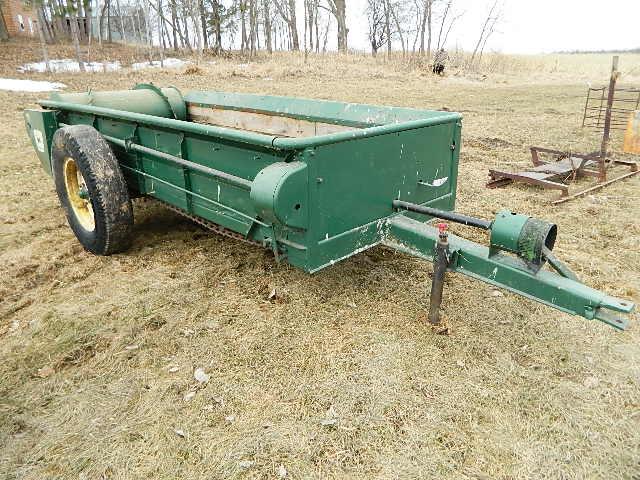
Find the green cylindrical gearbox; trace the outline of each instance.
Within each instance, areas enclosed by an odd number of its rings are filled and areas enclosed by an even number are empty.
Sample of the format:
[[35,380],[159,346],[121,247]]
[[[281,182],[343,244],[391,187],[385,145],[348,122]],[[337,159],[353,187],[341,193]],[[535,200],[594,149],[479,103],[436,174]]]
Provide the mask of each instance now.
[[89,105],[118,110],[180,120],[186,120],[186,104],[180,91],[176,87],[159,88],[151,84],[138,84],[132,90],[110,91],[90,91],[83,93],[52,93],[50,97],[52,100],[85,105]]
[[494,253],[499,250],[512,252],[525,261],[528,266],[535,271],[539,270],[544,263],[543,246],[552,251],[557,235],[557,225],[524,215],[511,212],[507,210],[501,210],[497,215],[491,226],[490,246]]

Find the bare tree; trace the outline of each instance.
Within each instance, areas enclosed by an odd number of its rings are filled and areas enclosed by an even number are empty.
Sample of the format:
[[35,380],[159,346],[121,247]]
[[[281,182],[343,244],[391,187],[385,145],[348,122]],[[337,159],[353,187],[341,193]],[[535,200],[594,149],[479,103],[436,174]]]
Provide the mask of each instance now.
[[480,35],[473,52],[469,63],[472,68],[476,57],[479,51],[479,57],[481,58],[484,48],[490,36],[494,33],[497,22],[501,19],[502,15],[500,0],[495,0],[490,9],[484,22]]
[[176,4],[175,0],[169,0],[169,5],[171,14],[172,22],[172,31],[173,45],[174,51],[178,51],[177,30],[175,26],[177,22],[177,13]]
[[423,8],[422,19],[420,27],[420,53],[423,57],[425,54],[425,33],[427,33],[427,48],[426,50],[427,58],[429,58],[431,54],[432,24],[432,14],[433,0],[423,0]]
[[250,11],[249,9],[250,17],[250,50],[251,56],[255,56],[259,47],[258,26],[258,9],[257,0],[249,0],[250,4]]
[[162,16],[161,14],[162,10],[162,4],[161,0],[158,0],[158,4],[157,8],[158,16],[157,26],[159,42],[160,64],[161,68],[164,68],[164,46],[162,28],[162,20],[161,22]]
[[197,42],[198,52],[202,56],[204,49],[203,34],[203,30],[201,21],[201,17],[198,5],[199,5],[199,0],[189,0],[188,7],[188,11],[190,15],[192,21],[195,26],[195,30]]
[[266,48],[270,55],[273,51],[271,33],[272,33],[270,13],[270,0],[263,0],[263,8],[264,28]]
[[84,62],[82,58],[79,39],[77,11],[75,6],[72,0],[69,0],[68,9],[70,20],[70,24],[73,44],[75,49],[80,71],[85,73],[85,66]]
[[335,17],[337,24],[337,36],[338,52],[346,53],[348,48],[347,43],[347,39],[348,31],[346,19],[346,7],[345,0],[327,0],[327,6],[318,5],[328,11]]
[[198,8],[199,19],[200,23],[200,28],[202,33],[203,49],[209,49],[208,42],[207,28],[206,13],[205,8],[203,0],[198,0],[197,8]]
[[146,42],[148,47],[149,63],[151,66],[153,59],[153,50],[151,30],[150,19],[150,10],[151,2],[147,0],[144,1],[146,7],[144,11],[144,20],[146,32]]
[[288,26],[290,39],[293,50],[299,50],[299,41],[297,28],[295,0],[274,0],[274,3],[279,14]]
[[209,0],[212,12],[210,18],[210,24],[212,28],[213,32],[213,47],[214,53],[219,54],[222,49],[222,32],[223,28],[222,21],[222,15],[224,7],[222,5],[219,0]]
[[[47,46],[46,44],[44,30],[42,26],[42,23],[39,19],[35,21],[39,36],[43,57],[47,72],[51,72],[51,68],[49,58]],[[0,15],[1,17],[1,12]]]
[[388,43],[387,26],[385,21],[386,13],[386,0],[367,0],[367,6],[366,11],[368,19],[369,34],[369,42],[371,47],[372,55],[376,56],[379,48]]
[[395,28],[395,32],[397,33],[401,43],[402,55],[405,56],[406,52],[405,36],[403,32],[403,28],[401,26],[399,18],[399,14],[398,10],[400,9],[400,3],[392,4],[388,1],[388,8],[393,19]]
[[387,57],[390,58],[391,56],[392,40],[390,24],[390,7],[389,0],[383,0],[384,22],[384,28],[386,40],[387,50]]
[[[192,51],[188,35],[187,21],[184,8],[180,11],[183,13],[182,18],[184,22],[185,32],[183,33],[181,28],[180,21],[181,16],[178,13],[177,8],[177,4],[174,0],[170,1],[171,7],[172,21],[168,20],[164,15],[153,3],[149,2],[150,5],[158,15],[159,19],[164,23],[168,24],[172,29],[172,31],[178,35],[184,47],[190,52]],[[175,10],[175,18],[174,15],[174,8]]]
[[[445,10],[443,14],[437,41],[437,50],[440,50],[440,48],[444,48],[447,42],[448,36],[454,25],[464,14],[464,12],[459,13],[450,17],[449,14],[451,14],[451,9],[453,1],[451,0],[447,4]],[[451,18],[447,27],[446,23],[447,17]],[[442,35],[444,30],[444,37]]]
[[122,10],[120,4],[120,0],[116,0],[116,7],[118,11],[118,14],[120,22],[120,29],[122,42],[126,45],[127,41],[125,30],[125,27],[123,19]]

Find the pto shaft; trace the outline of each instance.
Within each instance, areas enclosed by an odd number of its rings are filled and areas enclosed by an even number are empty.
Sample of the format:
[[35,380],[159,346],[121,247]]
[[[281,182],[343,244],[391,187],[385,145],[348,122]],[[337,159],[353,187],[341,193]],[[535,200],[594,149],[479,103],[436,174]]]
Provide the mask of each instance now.
[[410,211],[462,224],[486,230],[491,229],[492,222],[474,217],[464,215],[412,203],[398,200],[393,200],[393,208]]

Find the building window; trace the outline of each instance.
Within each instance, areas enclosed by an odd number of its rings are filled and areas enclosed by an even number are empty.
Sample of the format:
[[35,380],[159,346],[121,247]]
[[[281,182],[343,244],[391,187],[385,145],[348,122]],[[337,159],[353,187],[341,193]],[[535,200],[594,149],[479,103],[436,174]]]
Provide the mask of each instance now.
[[24,21],[22,15],[17,15],[18,23],[20,32],[25,30]]
[[28,21],[28,23],[30,31],[30,35],[33,35],[34,33],[34,26],[31,18],[29,16]]

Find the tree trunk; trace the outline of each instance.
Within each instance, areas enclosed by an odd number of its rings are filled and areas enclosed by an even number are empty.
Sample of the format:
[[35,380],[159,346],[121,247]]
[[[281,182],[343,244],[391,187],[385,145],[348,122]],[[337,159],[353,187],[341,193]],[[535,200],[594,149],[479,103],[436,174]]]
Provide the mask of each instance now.
[[167,50],[167,45],[171,48],[173,48],[173,45],[172,40],[167,27],[166,22],[162,18],[163,46]]
[[433,0],[428,0],[429,8],[428,7],[427,24],[428,33],[427,44],[427,59],[431,58],[432,31],[432,10]]
[[53,43],[53,38],[52,33],[48,27],[48,23],[46,19],[46,15],[45,10],[43,5],[37,7],[36,12],[37,16],[37,20],[39,23],[39,29],[42,29],[43,36],[46,43]]
[[71,33],[70,24],[71,23],[67,24],[66,19],[66,8],[62,1],[63,0],[58,0],[58,8],[57,17],[59,22],[61,34],[62,32],[67,38],[71,38]]
[[315,49],[316,53],[319,53],[320,44],[319,37],[319,0],[314,0],[314,8],[315,38]]
[[39,8],[39,18],[42,22],[43,29],[45,34],[45,40],[50,44],[54,42],[55,38],[55,32],[53,28],[53,19],[50,23],[48,20],[47,13],[47,9],[45,6],[44,1]]
[[202,55],[204,49],[203,38],[202,26],[201,21],[201,16],[197,8],[197,4],[192,4],[192,20],[195,26],[195,30],[197,39],[198,54]]
[[324,31],[323,42],[323,47],[322,52],[325,53],[326,53],[327,49],[328,37],[328,33],[330,25],[330,19],[327,19],[327,23],[326,27]]
[[120,4],[120,0],[116,0],[116,7],[118,11],[118,16],[120,21],[120,25],[121,39],[124,44],[128,43],[127,42],[124,23],[123,18],[122,12]]
[[390,10],[389,0],[384,0],[383,3],[385,22],[384,29],[385,27],[385,32],[387,43],[387,57],[390,58],[391,56],[391,39],[390,18],[390,14],[389,10]]
[[305,64],[307,61],[308,54],[307,43],[308,20],[308,0],[303,0],[303,23],[304,27],[303,32],[303,42],[304,58]]
[[135,10],[135,15],[132,16],[133,32],[134,38],[137,34],[136,51],[136,55],[138,52],[138,47],[144,44],[140,25],[139,10],[137,6]]
[[449,1],[446,6],[443,14],[441,23],[438,35],[436,50],[439,51],[441,47],[441,41],[442,35],[447,17],[451,6],[451,1]]
[[198,0],[198,8],[201,25],[202,34],[203,48],[207,49],[209,48],[208,44],[207,25],[205,9],[203,0]]
[[[36,22],[37,24],[36,26],[38,31],[43,57],[47,72],[51,72],[51,69],[49,59],[45,37],[42,21],[39,18]],[[0,22],[2,21],[0,18]],[[1,17],[1,11],[0,14]]]
[[220,14],[220,5],[218,0],[213,0],[213,4],[214,10],[213,15],[213,19],[215,38],[215,45],[214,49],[216,54],[220,53],[222,49],[222,30]]
[[247,3],[240,1],[241,23],[241,51],[244,52],[246,51],[248,43],[247,37],[246,20],[246,13]]
[[145,3],[144,18],[145,22],[146,42],[148,46],[149,64],[152,65],[153,57],[153,49],[151,29],[150,20],[150,4],[149,0],[147,0],[143,2]]
[[102,36],[103,16],[103,12],[101,8],[100,7],[100,0],[96,0],[96,6],[97,34],[99,45],[102,46],[102,42],[103,38]]
[[266,47],[269,54],[273,52],[272,42],[271,35],[271,22],[269,4],[269,0],[263,0],[264,27]]
[[289,0],[289,14],[290,20],[289,24],[291,32],[292,44],[292,48],[295,50],[299,50],[299,41],[297,28],[296,13],[296,9],[295,0]]
[[[277,0],[274,3],[282,19],[286,22],[288,29],[289,48],[295,50],[299,50],[299,39],[297,29],[295,6],[295,0],[288,0],[288,3],[281,5],[279,1]],[[288,11],[285,13],[285,6]]]
[[[191,40],[189,34],[188,24],[186,16],[183,15],[182,20],[184,33],[182,35],[185,40],[187,48],[191,53],[192,49],[191,44]],[[180,19],[180,17],[177,18]]]
[[70,10],[70,24],[73,44],[75,49],[78,62],[79,66],[81,72],[85,72],[85,67],[84,63],[82,59],[80,45],[79,41],[77,16],[74,10]]
[[172,20],[173,24],[172,28],[173,46],[174,51],[178,51],[177,31],[176,27],[177,21],[176,0],[169,0],[170,2],[170,7]]
[[161,18],[162,6],[161,0],[158,0],[158,23],[157,28],[159,40],[160,64],[161,68],[164,68],[164,43]]
[[86,8],[85,9],[85,14],[87,33],[88,42],[89,46],[90,46],[93,34],[92,29],[93,23],[92,18],[92,14],[91,1],[89,0],[89,1]]
[[474,61],[479,48],[483,40],[488,26],[498,2],[498,0],[496,0],[492,6],[483,25],[483,27],[480,36],[472,54],[470,61],[470,65],[473,66]]
[[308,19],[307,17],[306,29],[308,33],[309,45],[309,50],[312,51],[314,50],[313,31],[315,13],[314,10],[314,0],[306,0]]
[[250,30],[249,34],[250,46],[250,53],[251,57],[256,56],[257,40],[257,11],[256,0],[249,0],[249,16]]
[[76,22],[78,29],[78,37],[80,42],[84,41],[85,37],[85,33],[84,28],[79,28],[81,27],[80,23],[80,19],[84,18],[83,9],[83,1],[81,0],[76,0],[75,4],[77,5],[76,12]]
[[334,15],[337,21],[338,49],[339,52],[346,53],[348,48],[347,44],[347,40],[348,30],[346,22],[346,9],[345,0],[333,0],[334,5],[335,9]]
[[[420,29],[420,49],[419,51],[421,56],[425,56],[425,35],[427,28],[427,22],[429,18],[430,20],[431,12],[430,14],[432,0],[424,0],[424,7],[422,15],[422,19]],[[431,28],[429,24],[429,29]]]
[[107,8],[107,39],[108,43],[112,43],[111,19],[111,0],[107,0],[105,1],[105,5]]
[[397,14],[394,8],[390,5],[390,8],[393,19],[400,39],[403,58],[406,54],[406,48],[405,41],[401,26],[400,25]]

